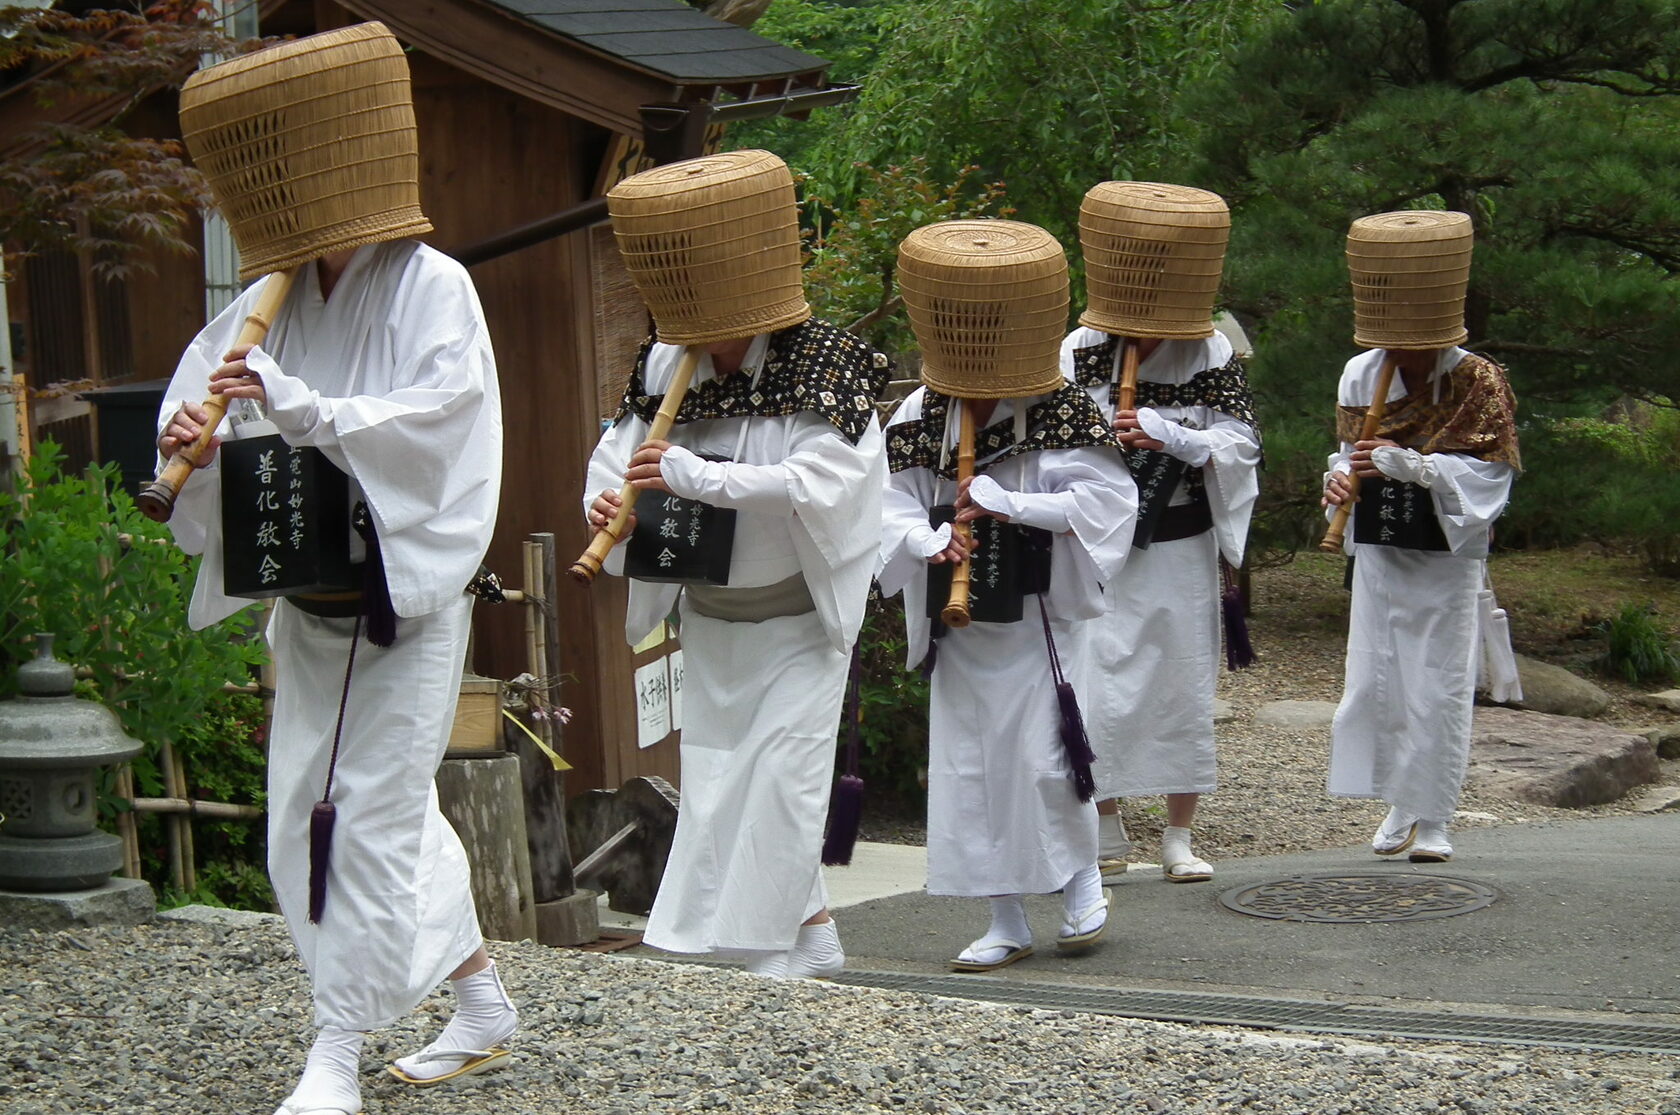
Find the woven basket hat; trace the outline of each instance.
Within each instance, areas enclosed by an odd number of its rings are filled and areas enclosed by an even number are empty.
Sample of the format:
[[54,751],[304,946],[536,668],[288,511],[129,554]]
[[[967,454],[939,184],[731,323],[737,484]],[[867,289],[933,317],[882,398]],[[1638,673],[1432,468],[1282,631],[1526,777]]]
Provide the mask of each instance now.
[[199,70],[183,86],[180,104],[181,125],[187,149],[205,177],[240,250],[242,280],[286,269],[344,248],[425,234],[433,229],[419,207],[416,125],[410,96],[408,67],[401,46],[382,23],[370,22],[296,40]]
[[1080,212],[1080,236],[1087,272],[1088,309],[1079,318],[1081,325],[1132,338],[1199,339],[1213,335],[1213,310],[1230,229],[1229,210],[1220,195],[1187,186],[1145,182],[1103,182],[1086,193]]
[[786,328],[807,320],[812,314],[803,292],[795,190],[791,174],[783,160],[766,151],[744,149],[660,166],[624,179],[606,194],[616,239],[628,271],[653,316],[659,340],[670,344],[693,345],[747,337]]
[[942,222],[918,228],[899,245],[897,279],[923,359],[921,381],[939,393],[970,399],[1021,397],[1054,391],[1064,383],[1059,364],[1060,341],[1066,330],[1069,294],[1066,254],[1052,235],[1037,226],[1008,220],[979,219]]
[[1355,343],[1366,347],[1392,349],[1438,349],[1460,344],[1468,339],[1463,313],[1474,239],[1469,215],[1453,211],[1399,211],[1358,218],[1349,229],[1346,250],[1355,303]]

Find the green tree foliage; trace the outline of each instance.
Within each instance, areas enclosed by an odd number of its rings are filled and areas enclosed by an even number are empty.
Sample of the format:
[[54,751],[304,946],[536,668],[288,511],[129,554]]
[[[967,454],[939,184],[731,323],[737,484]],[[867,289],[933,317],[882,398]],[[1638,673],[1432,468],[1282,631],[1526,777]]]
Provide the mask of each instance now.
[[1232,305],[1256,329],[1258,379],[1268,401],[1296,414],[1311,406],[1327,414],[1336,369],[1352,351],[1350,298],[1340,252],[1347,224],[1360,215],[1408,207],[1469,211],[1477,225],[1477,248],[1467,315],[1473,346],[1507,363],[1525,402],[1606,400],[1618,391],[1649,398],[1672,388],[1672,355],[1680,341],[1680,107],[1680,5],[1671,0],[1324,0],[1288,6],[1261,24],[1185,102],[1184,127],[1201,132],[1195,174],[1232,201],[1235,217],[1226,291]]
[[[978,181],[1003,181],[1021,219],[1040,224],[1069,245],[1076,244],[1078,200],[1098,180],[1150,176],[1180,140],[1167,124],[1171,100],[1187,81],[1210,70],[1257,4],[1252,0],[1196,0],[1186,3],[1133,0],[902,0],[871,6],[866,13],[805,0],[798,6],[809,14],[826,8],[827,28],[868,29],[847,56],[870,69],[854,76],[865,84],[859,100],[834,115],[799,162],[819,192],[843,208],[867,193],[871,183],[865,168],[895,166],[920,156],[934,182],[954,182],[965,167],[978,167]],[[771,34],[779,4],[758,28]]]
[[[183,622],[198,565],[169,540],[167,530],[143,517],[118,483],[116,465],[91,467],[79,477],[61,474],[62,452],[50,441],[41,444],[23,473],[0,485],[0,700],[16,696],[16,667],[32,656],[35,632],[55,634],[54,656],[87,672],[82,693],[115,711],[125,732],[145,745],[133,768],[140,796],[161,796],[165,788],[158,757],[166,740],[179,746],[196,792],[212,800],[260,805],[253,792],[261,784],[260,707],[229,700],[222,692],[225,682],[245,683],[262,656],[261,644],[247,633],[247,621],[236,617],[195,633]],[[254,896],[248,868],[260,833],[222,834],[222,844],[207,847],[207,859],[220,847],[234,847],[236,856],[222,867],[242,890],[229,898]],[[145,849],[147,874],[161,883],[168,873],[156,841]]]

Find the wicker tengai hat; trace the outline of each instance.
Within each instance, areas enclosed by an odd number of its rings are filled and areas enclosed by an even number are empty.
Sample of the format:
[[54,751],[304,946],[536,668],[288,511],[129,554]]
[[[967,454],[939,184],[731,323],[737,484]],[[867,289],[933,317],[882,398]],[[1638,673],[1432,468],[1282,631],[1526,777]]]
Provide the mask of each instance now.
[[1020,397],[1055,391],[1065,382],[1059,366],[1060,341],[1066,330],[1069,295],[1068,267],[1064,250],[1051,234],[1031,224],[993,218],[940,222],[917,229],[899,245],[897,279],[923,359],[922,382],[941,394],[973,399]]
[[803,292],[795,187],[786,163],[770,152],[744,149],[665,165],[625,178],[608,192],[607,201],[619,250],[637,288],[655,320],[658,339],[668,344],[693,345],[740,338],[783,329],[807,320],[812,314]]
[[1142,338],[1186,339],[1210,337],[1214,331],[1212,315],[1230,229],[1229,211],[1222,197],[1211,192],[1186,186],[1145,182],[1103,182],[1087,192],[1080,210],[1080,236],[1087,272],[1088,307],[1078,321],[1083,325],[1117,335]]
[[185,82],[180,99],[180,121],[187,150],[208,180],[217,206],[229,223],[240,252],[242,280],[289,268],[341,249],[426,234],[433,228],[419,207],[417,138],[407,64],[401,45],[382,23],[369,22],[319,34],[239,57],[200,70]]
[[1372,348],[1397,349],[1439,349],[1461,344],[1468,339],[1463,312],[1471,262],[1473,231],[1469,215],[1454,211],[1397,211],[1364,217],[1354,221],[1348,233],[1346,251],[1354,297],[1356,344]]

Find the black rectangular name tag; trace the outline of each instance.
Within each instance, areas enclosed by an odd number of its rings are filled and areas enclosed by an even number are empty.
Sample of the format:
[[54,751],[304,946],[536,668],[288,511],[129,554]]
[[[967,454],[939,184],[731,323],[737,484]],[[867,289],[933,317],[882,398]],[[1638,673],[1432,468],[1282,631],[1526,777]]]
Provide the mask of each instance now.
[[344,592],[360,586],[351,583],[348,477],[317,448],[289,446],[279,434],[225,441],[220,448],[221,502],[225,594],[236,597],[263,598],[300,593]]
[[731,568],[736,512],[733,508],[722,508],[661,491],[648,491],[638,498],[635,506],[636,526],[626,546],[624,576],[651,582],[699,582],[727,586]]
[[[1013,623],[1023,619],[1025,597],[1049,589],[1052,536],[1049,532],[984,516],[971,523],[975,547],[970,559],[969,615],[974,622]],[[953,568],[948,562],[928,566],[926,615],[937,620],[949,599]],[[936,527],[953,519],[955,510],[947,504],[930,508],[930,524]]]
[[1358,544],[1384,545],[1427,551],[1449,551],[1449,545],[1435,512],[1435,506],[1430,492],[1422,486],[1389,478],[1361,478],[1354,514],[1354,541]]

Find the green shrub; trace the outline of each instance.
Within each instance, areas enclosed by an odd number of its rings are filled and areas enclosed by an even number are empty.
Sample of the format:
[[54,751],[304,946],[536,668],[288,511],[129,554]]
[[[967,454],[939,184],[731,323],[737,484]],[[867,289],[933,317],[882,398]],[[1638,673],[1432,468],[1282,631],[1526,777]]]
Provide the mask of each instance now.
[[[862,717],[860,768],[868,789],[871,812],[877,807],[904,816],[921,816],[925,810],[925,795],[921,779],[927,762],[928,682],[918,670],[905,669],[906,646],[901,599],[883,600],[873,589],[859,640],[862,674],[860,698]],[[843,763],[846,733],[843,723],[840,734],[841,758]]]
[[[260,706],[234,701],[221,692],[226,682],[247,683],[264,652],[240,616],[194,633],[184,619],[198,564],[170,543],[167,529],[144,518],[117,482],[115,466],[91,467],[78,477],[62,474],[63,453],[50,442],[42,444],[23,473],[0,485],[0,700],[16,695],[16,666],[32,656],[35,632],[53,632],[55,655],[90,675],[79,689],[116,713],[125,732],[143,743],[145,750],[132,763],[138,796],[163,796],[165,786],[159,761],[165,740],[181,746],[194,792],[238,803],[251,803],[261,781]],[[204,879],[231,878],[252,864],[261,865],[261,821],[195,826],[209,853],[234,857],[219,867],[205,855]],[[161,822],[148,817],[142,827],[142,873],[160,886],[167,878],[167,853],[161,849]],[[241,883],[225,899],[262,901]],[[239,836],[215,831],[235,826],[254,830]],[[108,797],[103,808],[108,815],[117,807]],[[230,720],[242,726],[224,736]]]
[[1671,681],[1680,675],[1680,660],[1670,648],[1668,635],[1657,626],[1653,605],[1627,603],[1616,616],[1598,625],[1606,640],[1606,651],[1597,664],[1602,671],[1632,683]]

